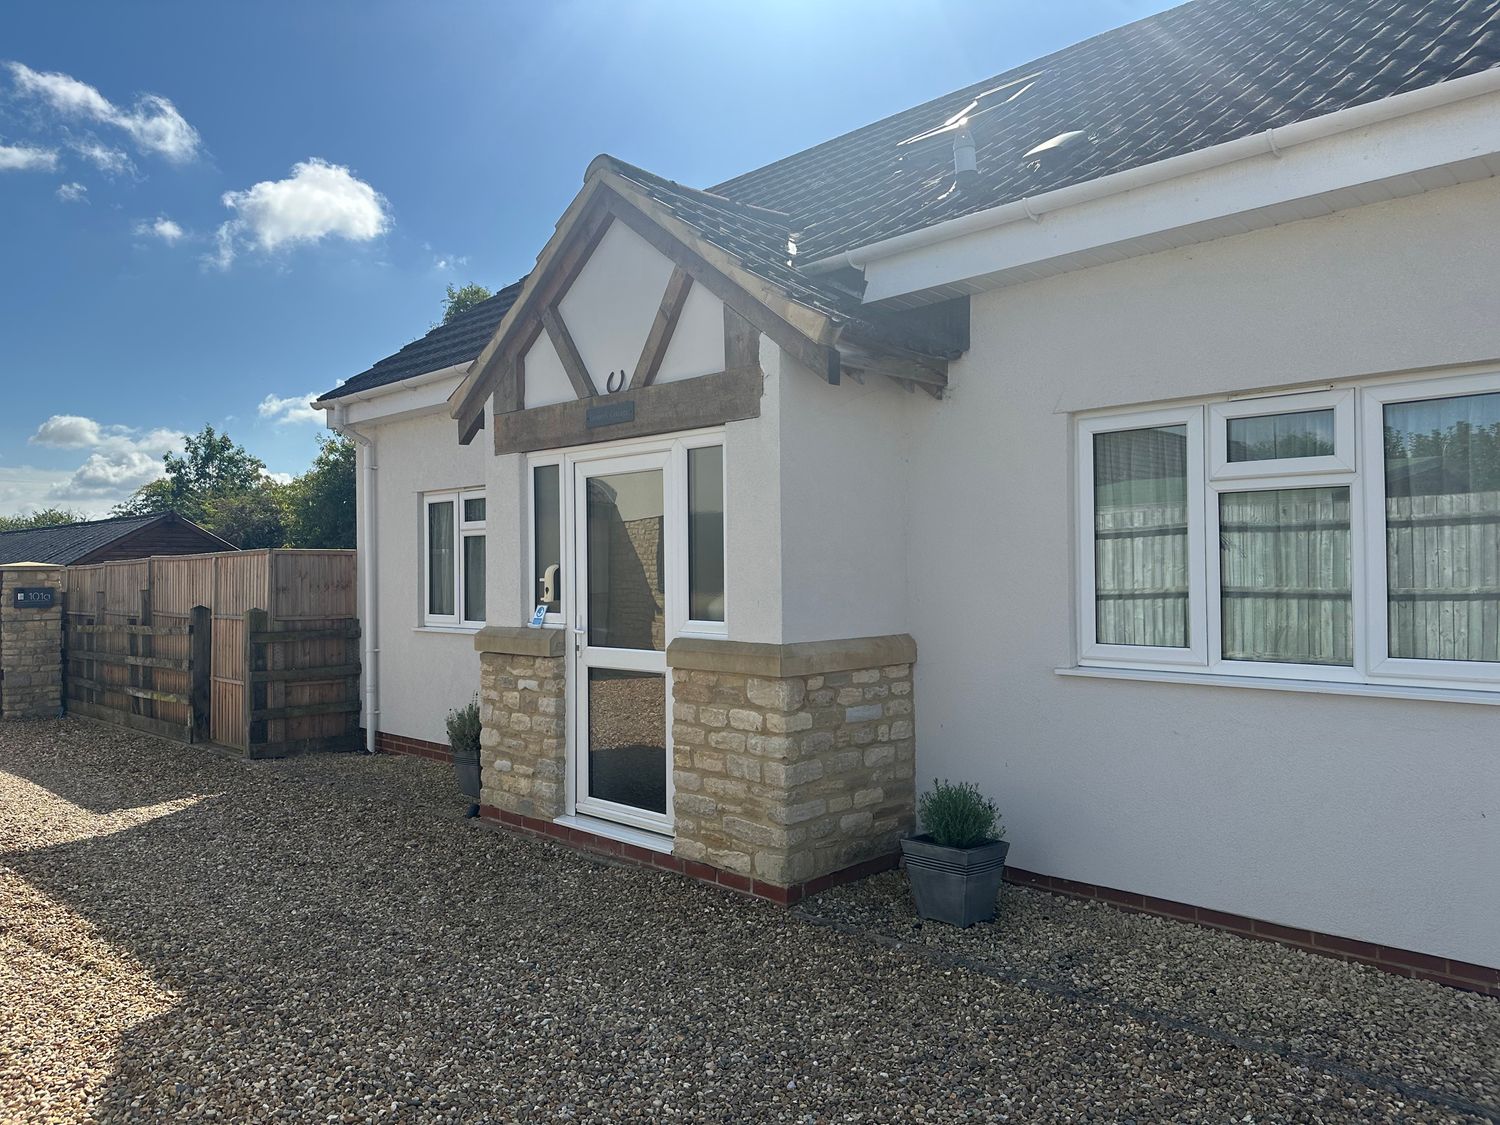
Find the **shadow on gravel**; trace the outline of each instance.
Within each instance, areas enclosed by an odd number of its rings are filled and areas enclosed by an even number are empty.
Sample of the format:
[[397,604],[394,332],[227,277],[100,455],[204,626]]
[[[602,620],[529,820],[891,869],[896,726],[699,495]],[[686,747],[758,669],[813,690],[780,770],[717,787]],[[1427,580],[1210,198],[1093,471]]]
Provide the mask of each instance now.
[[[214,752],[204,747],[190,747],[100,726],[111,738],[128,740],[139,747],[141,769],[120,769],[117,760],[105,765],[88,755],[80,755],[71,741],[82,727],[85,731],[96,725],[80,719],[57,719],[13,724],[30,736],[39,749],[25,755],[6,755],[0,763],[4,771],[50,791],[63,800],[88,811],[101,814],[148,806],[216,791],[210,762]],[[150,759],[164,755],[173,757],[175,769],[162,771]],[[195,763],[195,755],[205,760]]]
[[[171,1009],[124,1035],[95,1113],[101,1120],[255,1120],[786,1120],[1120,1119],[1235,1118],[1354,1120],[1399,1115],[1392,1093],[1169,1027],[946,966],[796,920],[784,911],[656,872],[623,868],[464,822],[449,773],[434,765],[341,755],[252,768],[172,748],[134,779],[128,746],[98,756],[77,749],[73,761],[108,797],[78,793],[77,804],[147,803],[195,791],[215,794],[178,812],[84,840],[0,856],[0,863],[95,924],[102,939],[136,957],[177,1000]],[[0,769],[51,777],[52,763],[0,761]]]

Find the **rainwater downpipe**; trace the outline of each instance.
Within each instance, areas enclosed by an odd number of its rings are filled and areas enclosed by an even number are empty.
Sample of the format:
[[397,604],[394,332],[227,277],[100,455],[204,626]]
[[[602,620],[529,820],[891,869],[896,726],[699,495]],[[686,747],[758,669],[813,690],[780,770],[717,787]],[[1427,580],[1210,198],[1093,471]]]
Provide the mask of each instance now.
[[379,719],[379,666],[377,572],[377,517],[376,490],[378,465],[375,439],[363,434],[347,421],[347,406],[341,404],[333,408],[328,427],[340,435],[354,441],[363,451],[364,473],[363,487],[358,490],[360,510],[357,525],[357,563],[363,582],[362,630],[364,641],[363,671],[365,700],[365,753],[375,754]]

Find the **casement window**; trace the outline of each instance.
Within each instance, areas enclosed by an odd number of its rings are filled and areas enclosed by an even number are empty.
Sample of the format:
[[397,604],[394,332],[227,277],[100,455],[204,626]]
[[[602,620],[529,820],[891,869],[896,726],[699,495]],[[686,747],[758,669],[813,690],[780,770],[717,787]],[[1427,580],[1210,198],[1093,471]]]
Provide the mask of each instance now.
[[485,623],[485,535],[486,501],[483,491],[430,493],[423,495],[423,623],[430,626],[479,627]]
[[1500,374],[1486,374],[1211,403],[1169,409],[1083,417],[1078,424],[1080,540],[1080,665],[1356,683],[1500,690]]

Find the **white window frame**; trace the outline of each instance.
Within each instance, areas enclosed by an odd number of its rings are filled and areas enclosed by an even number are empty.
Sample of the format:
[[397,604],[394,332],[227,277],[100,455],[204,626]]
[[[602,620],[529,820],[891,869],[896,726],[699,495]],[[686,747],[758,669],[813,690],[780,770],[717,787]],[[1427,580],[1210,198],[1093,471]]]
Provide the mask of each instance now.
[[[486,521],[467,521],[464,517],[464,500],[487,499],[483,488],[454,490],[425,492],[421,494],[421,533],[419,577],[420,619],[423,627],[468,632],[475,632],[486,624],[484,620],[467,619],[464,615],[464,539],[485,535]],[[450,502],[454,505],[453,580],[454,584],[454,611],[451,615],[430,612],[429,587],[431,523],[430,516],[432,505]],[[485,555],[488,561],[488,542]]]
[[1500,663],[1392,658],[1389,654],[1387,535],[1384,481],[1384,408],[1387,404],[1500,392],[1500,372],[1478,374],[1385,383],[1365,388],[1362,393],[1364,447],[1380,459],[1372,471],[1378,473],[1379,487],[1367,488],[1364,503],[1364,551],[1371,592],[1364,631],[1366,659],[1372,680],[1474,689],[1500,687]]
[[[1272,474],[1283,477],[1305,474],[1354,473],[1356,463],[1355,394],[1351,389],[1233,400],[1209,404],[1210,480],[1258,479]],[[1228,422],[1236,419],[1327,410],[1334,411],[1334,454],[1326,456],[1231,462],[1228,456]]]
[[527,521],[525,531],[526,571],[530,577],[526,610],[528,618],[536,606],[541,576],[536,569],[537,507],[536,502],[535,469],[554,465],[558,469],[559,490],[559,611],[545,614],[543,625],[547,627],[562,628],[568,619],[571,582],[567,573],[568,558],[567,541],[570,534],[572,506],[567,467],[562,454],[529,454],[526,460]]
[[731,595],[728,568],[728,539],[731,516],[727,506],[731,472],[727,452],[724,459],[725,621],[690,619],[689,576],[687,458],[688,449],[725,445],[725,431],[718,429],[677,435],[584,446],[576,449],[528,456],[525,464],[527,494],[526,571],[530,576],[526,609],[528,618],[536,605],[534,598],[540,576],[535,572],[535,544],[536,526],[534,468],[556,464],[559,468],[562,537],[561,564],[563,570],[560,613],[548,613],[544,619],[545,626],[562,628],[570,621],[573,579],[568,567],[576,565],[577,546],[568,544],[573,531],[573,469],[577,465],[601,458],[616,458],[633,452],[668,451],[670,465],[665,492],[664,551],[675,573],[683,575],[682,582],[669,584],[665,609],[668,628],[672,636],[727,637],[731,615]]
[[[1077,573],[1078,666],[1163,673],[1183,672],[1195,680],[1281,680],[1403,689],[1442,688],[1464,691],[1500,688],[1500,662],[1395,659],[1389,656],[1383,415],[1385,404],[1500,392],[1500,371],[1490,370],[1473,374],[1378,380],[1338,390],[1205,401],[1173,408],[1125,409],[1076,417]],[[1219,500],[1221,492],[1348,486],[1350,493],[1351,628],[1354,632],[1351,666],[1313,665],[1223,659]],[[1168,425],[1188,426],[1189,567],[1189,647],[1185,649],[1106,645],[1097,642],[1093,489],[1093,435]],[[1228,463],[1227,419],[1317,409],[1335,410],[1335,456]]]
[[[1078,617],[1080,628],[1080,659],[1103,665],[1121,665],[1159,670],[1188,667],[1204,667],[1207,657],[1205,603],[1202,579],[1204,572],[1204,529],[1201,517],[1205,487],[1203,473],[1193,473],[1193,466],[1203,464],[1203,410],[1199,407],[1119,413],[1079,419],[1077,449],[1077,472],[1080,518],[1078,559],[1079,581]],[[1096,563],[1093,451],[1095,434],[1183,425],[1187,428],[1186,491],[1188,519],[1188,646],[1184,648],[1104,644],[1097,640]]]

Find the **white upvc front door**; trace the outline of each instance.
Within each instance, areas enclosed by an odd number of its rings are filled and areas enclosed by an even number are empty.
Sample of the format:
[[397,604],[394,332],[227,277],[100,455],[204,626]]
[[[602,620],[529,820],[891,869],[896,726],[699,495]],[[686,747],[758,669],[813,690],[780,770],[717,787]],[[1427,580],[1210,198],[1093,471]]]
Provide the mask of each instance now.
[[564,459],[572,477],[572,541],[570,638],[572,717],[569,742],[573,760],[573,795],[576,812],[663,834],[672,832],[671,703],[665,649],[669,639],[668,604],[683,576],[676,574],[671,545],[683,533],[669,498],[677,494],[676,462],[667,448],[645,452]]

